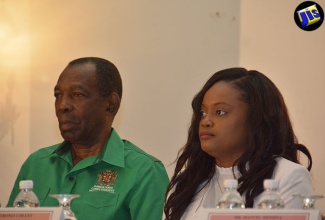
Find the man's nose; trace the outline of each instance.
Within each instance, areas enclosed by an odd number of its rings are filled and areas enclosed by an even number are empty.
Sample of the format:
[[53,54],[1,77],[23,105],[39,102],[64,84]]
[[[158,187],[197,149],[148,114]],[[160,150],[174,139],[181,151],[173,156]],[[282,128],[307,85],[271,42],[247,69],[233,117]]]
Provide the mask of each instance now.
[[69,97],[65,96],[60,96],[62,97],[57,98],[56,103],[56,110],[59,112],[70,112],[72,109],[71,101]]

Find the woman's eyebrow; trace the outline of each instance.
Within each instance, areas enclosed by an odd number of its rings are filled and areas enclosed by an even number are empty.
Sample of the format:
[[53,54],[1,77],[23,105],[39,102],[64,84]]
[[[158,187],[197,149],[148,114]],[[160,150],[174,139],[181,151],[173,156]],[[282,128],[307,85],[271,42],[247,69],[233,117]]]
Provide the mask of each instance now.
[[[225,102],[217,102],[212,105],[214,106],[225,105],[231,107],[231,105],[229,103]],[[205,107],[207,106],[202,103],[201,107]]]

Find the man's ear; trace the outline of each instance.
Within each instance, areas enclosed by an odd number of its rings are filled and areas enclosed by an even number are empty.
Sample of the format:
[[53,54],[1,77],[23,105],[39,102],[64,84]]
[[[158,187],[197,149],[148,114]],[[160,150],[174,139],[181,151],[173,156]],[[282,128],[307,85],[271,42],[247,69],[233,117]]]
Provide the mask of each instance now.
[[113,92],[113,93],[108,96],[106,101],[107,109],[106,107],[107,114],[108,112],[111,116],[112,114],[114,117],[117,112],[120,106],[120,98],[117,94]]

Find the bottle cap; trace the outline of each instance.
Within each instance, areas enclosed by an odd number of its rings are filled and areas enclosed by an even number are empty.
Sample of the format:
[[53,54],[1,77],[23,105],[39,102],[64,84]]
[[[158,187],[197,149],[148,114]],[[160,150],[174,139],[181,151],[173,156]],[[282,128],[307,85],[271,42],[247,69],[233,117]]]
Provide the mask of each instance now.
[[275,189],[279,188],[279,181],[272,179],[265,179],[263,184],[265,189],[268,188]]
[[20,189],[33,189],[33,181],[31,180],[23,180],[19,182],[19,185]]
[[227,179],[225,180],[224,181],[224,187],[227,188],[233,188],[237,189],[238,185],[238,181],[235,179]]

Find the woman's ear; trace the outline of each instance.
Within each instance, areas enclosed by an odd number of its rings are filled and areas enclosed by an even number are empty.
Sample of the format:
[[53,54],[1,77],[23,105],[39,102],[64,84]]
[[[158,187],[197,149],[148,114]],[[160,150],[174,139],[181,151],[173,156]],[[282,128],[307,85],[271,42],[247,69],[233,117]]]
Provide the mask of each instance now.
[[107,107],[106,109],[107,113],[109,113],[111,115],[115,116],[120,106],[120,98],[117,94],[113,92],[113,93],[108,96],[106,102]]

